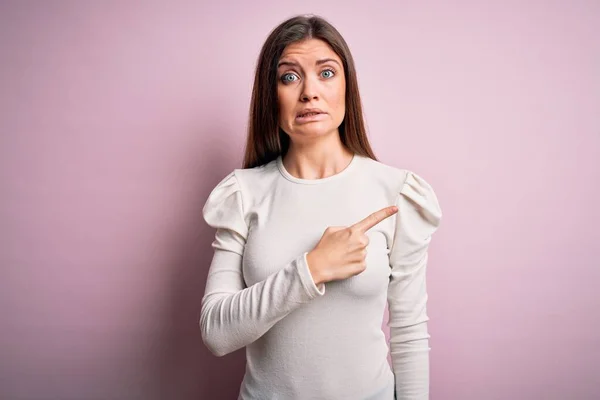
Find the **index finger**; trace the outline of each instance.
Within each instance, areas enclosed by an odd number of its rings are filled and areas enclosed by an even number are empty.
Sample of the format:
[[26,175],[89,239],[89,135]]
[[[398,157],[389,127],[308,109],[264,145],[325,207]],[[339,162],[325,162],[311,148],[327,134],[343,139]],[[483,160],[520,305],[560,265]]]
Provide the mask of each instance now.
[[399,209],[395,206],[391,206],[382,209],[370,215],[364,219],[355,224],[350,227],[356,229],[364,233],[373,227],[387,218],[395,214]]

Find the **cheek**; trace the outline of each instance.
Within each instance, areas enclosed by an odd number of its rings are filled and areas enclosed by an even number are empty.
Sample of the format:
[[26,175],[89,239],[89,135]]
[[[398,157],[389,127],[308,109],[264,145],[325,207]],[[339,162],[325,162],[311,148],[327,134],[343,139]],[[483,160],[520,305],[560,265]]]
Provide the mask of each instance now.
[[345,108],[345,102],[346,90],[345,83],[343,86],[342,84],[339,93],[339,101],[341,105],[341,106]]
[[340,84],[338,85],[334,85],[336,86],[330,88],[329,95],[329,100],[330,104],[335,106],[336,108],[345,106],[345,86],[344,84]]
[[343,88],[339,89],[339,87],[331,96],[331,102],[330,104],[335,107],[337,115],[338,114],[343,114],[345,111],[345,89]]
[[293,105],[290,101],[290,94],[284,90],[278,89],[278,104],[280,119],[285,119],[289,118],[289,114],[293,109]]

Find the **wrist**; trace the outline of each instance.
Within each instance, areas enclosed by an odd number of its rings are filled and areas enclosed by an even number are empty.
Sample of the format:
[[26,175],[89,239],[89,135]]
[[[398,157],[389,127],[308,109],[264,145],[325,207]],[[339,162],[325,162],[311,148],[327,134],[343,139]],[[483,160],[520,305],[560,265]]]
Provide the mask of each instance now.
[[307,253],[306,259],[308,266],[309,271],[313,279],[314,283],[318,286],[325,282],[320,271],[318,260],[318,256],[313,252],[315,251],[311,251]]

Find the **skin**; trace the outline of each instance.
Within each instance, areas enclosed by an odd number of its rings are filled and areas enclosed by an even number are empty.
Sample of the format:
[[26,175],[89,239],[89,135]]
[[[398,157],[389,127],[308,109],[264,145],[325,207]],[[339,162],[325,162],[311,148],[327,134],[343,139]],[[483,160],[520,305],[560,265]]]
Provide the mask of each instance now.
[[[309,39],[288,45],[280,57],[277,73],[277,89],[279,113],[279,127],[290,136],[290,147],[283,161],[285,169],[294,176],[304,179],[319,179],[334,175],[344,170],[353,157],[353,153],[346,148],[340,140],[339,127],[345,117],[345,96],[346,84],[342,61],[327,43],[318,39]],[[366,268],[366,248],[369,243],[367,234],[368,230],[397,212],[397,207],[391,206],[372,213],[363,220],[348,227],[328,227],[317,245],[307,255],[308,266],[314,281],[318,285],[329,281],[345,279],[361,272]],[[322,120],[302,123],[296,119],[299,112],[307,108],[319,108],[327,114]]]
[[369,244],[368,231],[379,223],[397,213],[398,209],[395,205],[381,209],[371,214],[362,220],[348,227],[328,227],[317,245],[307,255],[307,261],[313,280],[317,286],[330,281],[345,279],[363,272],[366,268],[367,247]]
[[[279,60],[277,74],[277,90],[279,113],[279,127],[290,136],[290,147],[283,160],[284,165],[290,174],[303,179],[318,179],[337,174],[345,168],[352,159],[353,153],[346,148],[340,140],[339,127],[345,117],[345,99],[346,83],[342,60],[325,41],[317,39],[308,39],[303,41],[290,44],[284,50]],[[318,108],[326,112],[326,118],[320,121],[301,123],[296,120],[298,113],[305,108]]]

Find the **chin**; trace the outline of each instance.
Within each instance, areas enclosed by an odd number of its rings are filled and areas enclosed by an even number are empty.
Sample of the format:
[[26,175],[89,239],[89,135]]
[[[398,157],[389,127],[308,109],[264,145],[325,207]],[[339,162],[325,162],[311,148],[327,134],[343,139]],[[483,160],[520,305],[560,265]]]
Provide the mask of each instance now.
[[296,130],[296,134],[300,136],[309,137],[314,137],[325,136],[329,134],[337,131],[337,129],[330,127],[322,127],[314,125],[316,126],[303,126]]

